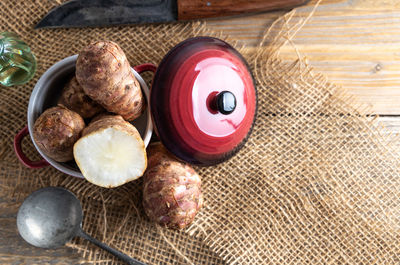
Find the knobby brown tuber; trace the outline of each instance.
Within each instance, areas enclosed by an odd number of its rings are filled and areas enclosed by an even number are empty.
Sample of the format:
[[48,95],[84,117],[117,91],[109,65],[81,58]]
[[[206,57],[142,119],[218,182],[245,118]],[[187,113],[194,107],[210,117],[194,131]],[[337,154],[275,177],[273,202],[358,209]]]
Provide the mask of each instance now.
[[109,41],[98,41],[87,46],[80,52],[76,64],[76,77],[78,82],[82,87],[85,93],[91,98],[103,106],[106,110],[120,115],[126,120],[131,121],[140,116],[145,107],[145,101],[139,84],[132,71],[129,63],[123,51],[116,43]]
[[200,177],[191,166],[180,162],[170,155],[161,144],[152,144],[148,150],[148,155],[149,167],[144,176],[143,204],[146,214],[152,221],[156,222],[165,227],[176,229],[182,229],[192,223],[197,213],[203,205],[203,198],[201,190],[201,181]]
[[65,162],[73,159],[73,146],[80,136],[85,124],[81,116],[77,113],[68,109],[61,105],[50,108],[43,112],[34,123],[33,134],[34,140],[37,145],[44,154],[58,162]]
[[75,75],[66,85],[63,90],[60,98],[59,103],[63,105],[69,109],[74,111],[81,115],[83,119],[90,118],[99,113],[105,111],[99,104],[94,101],[88,96],[85,94],[82,88],[77,81]]

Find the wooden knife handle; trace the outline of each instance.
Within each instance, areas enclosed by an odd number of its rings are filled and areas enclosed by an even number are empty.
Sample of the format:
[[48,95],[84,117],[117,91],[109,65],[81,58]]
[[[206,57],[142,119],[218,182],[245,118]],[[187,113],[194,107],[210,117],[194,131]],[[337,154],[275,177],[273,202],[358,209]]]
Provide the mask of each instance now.
[[287,8],[291,8],[308,2],[308,0],[177,0],[178,12],[178,20],[186,20],[204,18],[215,17],[230,16],[239,14],[273,10]]

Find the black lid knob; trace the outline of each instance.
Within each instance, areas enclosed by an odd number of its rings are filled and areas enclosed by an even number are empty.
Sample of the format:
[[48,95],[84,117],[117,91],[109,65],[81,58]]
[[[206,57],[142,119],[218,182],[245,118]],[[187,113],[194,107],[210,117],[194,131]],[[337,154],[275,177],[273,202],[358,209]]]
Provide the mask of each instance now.
[[228,91],[221,91],[216,97],[216,104],[217,110],[221,113],[225,115],[227,115],[231,113],[235,110],[236,106],[236,99],[233,93],[232,93]]

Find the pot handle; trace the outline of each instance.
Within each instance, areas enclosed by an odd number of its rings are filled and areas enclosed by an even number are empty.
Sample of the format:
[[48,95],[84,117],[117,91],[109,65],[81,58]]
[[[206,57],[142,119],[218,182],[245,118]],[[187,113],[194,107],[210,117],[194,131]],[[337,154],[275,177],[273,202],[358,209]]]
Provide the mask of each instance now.
[[135,71],[139,73],[140,74],[147,71],[151,71],[151,72],[155,73],[157,68],[154,64],[149,63],[145,63],[145,64],[138,65],[133,67]]
[[28,158],[24,153],[22,150],[21,142],[22,144],[22,139],[29,134],[28,127],[29,126],[25,126],[22,130],[17,133],[14,139],[14,148],[16,155],[22,164],[29,168],[42,168],[50,165],[49,164],[46,160],[43,159],[38,161],[33,161]]

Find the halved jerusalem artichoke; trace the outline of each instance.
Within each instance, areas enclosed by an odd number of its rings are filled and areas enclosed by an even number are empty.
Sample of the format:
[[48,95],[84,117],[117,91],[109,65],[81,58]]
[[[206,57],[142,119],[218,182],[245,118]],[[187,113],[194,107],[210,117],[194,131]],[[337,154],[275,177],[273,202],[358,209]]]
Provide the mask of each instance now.
[[83,132],[81,138],[74,144],[74,158],[84,177],[90,182],[96,185],[109,188],[119,186],[142,176],[147,166],[147,161],[145,145],[139,133],[135,127],[126,121],[120,116],[106,115],[88,125]]

